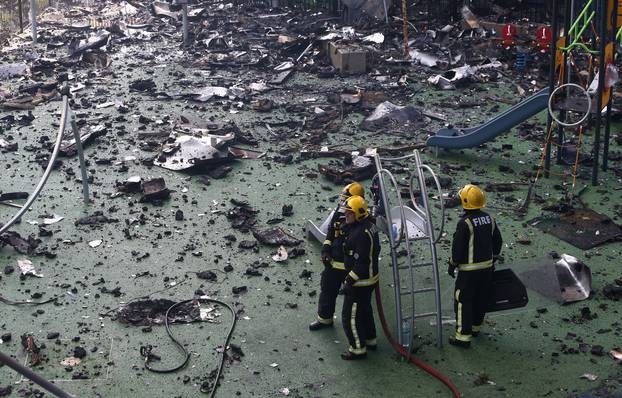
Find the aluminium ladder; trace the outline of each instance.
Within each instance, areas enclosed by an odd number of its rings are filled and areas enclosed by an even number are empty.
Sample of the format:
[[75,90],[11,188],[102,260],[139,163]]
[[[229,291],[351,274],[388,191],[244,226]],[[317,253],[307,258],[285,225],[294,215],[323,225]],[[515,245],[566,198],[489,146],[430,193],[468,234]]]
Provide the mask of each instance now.
[[[419,152],[415,150],[413,154],[395,158],[382,158],[376,153],[374,157],[377,172],[372,184],[377,187],[376,194],[376,223],[379,229],[388,234],[390,245],[396,309],[397,337],[402,347],[412,352],[412,343],[414,336],[414,320],[428,317],[435,317],[436,327],[437,346],[442,348],[442,329],[440,287],[436,245],[443,233],[445,213],[440,182],[431,168],[427,165],[422,163]],[[408,187],[413,208],[405,205],[402,201],[398,184],[392,173],[382,167],[382,162],[393,162],[414,159],[414,171],[411,172]],[[438,190],[441,212],[441,225],[437,235],[432,222],[432,217],[425,179],[426,172],[430,174]],[[432,311],[422,312],[418,310],[425,294],[434,295],[434,307]],[[397,192],[398,206],[390,207],[385,178]],[[422,280],[429,279],[430,275],[426,270],[431,271],[433,283],[431,286],[421,286]],[[416,179],[419,191],[415,192],[413,184]],[[385,209],[389,209],[389,221]],[[422,271],[425,276],[420,278]],[[402,283],[404,277],[407,283]],[[402,256],[405,250],[406,256]],[[400,259],[405,257],[405,261]]]

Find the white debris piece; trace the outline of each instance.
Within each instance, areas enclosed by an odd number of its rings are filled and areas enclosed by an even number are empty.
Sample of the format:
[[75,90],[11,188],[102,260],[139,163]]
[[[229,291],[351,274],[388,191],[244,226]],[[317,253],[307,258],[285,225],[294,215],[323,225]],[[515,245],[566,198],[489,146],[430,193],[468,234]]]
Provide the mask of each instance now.
[[20,76],[25,76],[30,75],[31,71],[28,65],[20,63],[13,63],[9,64],[4,64],[0,65],[0,81],[11,77]]
[[581,376],[580,378],[589,380],[590,381],[594,381],[598,379],[598,376],[590,373],[586,373],[582,375]]
[[94,240],[89,242],[88,245],[93,248],[95,248],[99,246],[103,243],[103,240],[99,239],[98,240]]
[[269,90],[270,88],[265,82],[261,81],[260,82],[252,83],[249,85],[249,89],[253,91],[259,92],[263,92]]
[[31,261],[27,259],[20,259],[22,260],[17,260],[18,266],[20,268],[22,276],[23,275],[32,275],[38,277],[43,277],[43,275],[36,272],[35,268]]
[[288,253],[285,247],[281,245],[277,251],[277,252],[273,257],[272,255],[272,259],[277,262],[281,262],[287,260],[288,256]]
[[80,364],[81,363],[81,359],[73,357],[68,357],[61,361],[60,364],[64,367],[73,367]]
[[46,225],[56,224],[55,223],[59,222],[65,218],[63,217],[55,214],[50,218],[44,218],[42,222]]
[[385,38],[383,34],[379,32],[364,37],[363,40],[363,42],[371,42],[379,44],[383,43]]

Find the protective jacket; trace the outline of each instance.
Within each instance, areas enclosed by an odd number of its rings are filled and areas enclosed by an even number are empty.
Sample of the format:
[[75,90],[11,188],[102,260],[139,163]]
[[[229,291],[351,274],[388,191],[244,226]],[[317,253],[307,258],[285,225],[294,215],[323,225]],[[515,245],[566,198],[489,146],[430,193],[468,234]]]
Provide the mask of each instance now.
[[345,267],[347,271],[349,271],[347,279],[351,279],[353,287],[371,286],[377,284],[379,278],[378,271],[378,259],[380,251],[380,245],[377,227],[368,218],[367,218],[348,226],[348,232],[344,243]]
[[341,270],[345,270],[344,263],[344,257],[343,246],[345,238],[344,225],[345,227],[345,218],[344,213],[340,212],[338,207],[334,212],[330,222],[325,240],[323,244],[322,252],[329,252],[332,258],[331,263],[332,268]]
[[493,217],[481,210],[467,210],[458,222],[456,230],[453,237],[451,264],[458,267],[459,271],[470,271],[483,269],[492,267],[493,263],[493,257],[500,253],[502,245],[502,237]]

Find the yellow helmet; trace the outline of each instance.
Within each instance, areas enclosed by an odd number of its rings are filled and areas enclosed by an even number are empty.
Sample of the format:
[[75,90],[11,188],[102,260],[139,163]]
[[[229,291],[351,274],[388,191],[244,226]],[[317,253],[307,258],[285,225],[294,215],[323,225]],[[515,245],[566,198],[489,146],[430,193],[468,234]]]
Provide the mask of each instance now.
[[369,212],[368,211],[368,206],[366,202],[363,197],[357,195],[349,197],[345,203],[344,210],[346,211],[350,211],[354,213],[356,221],[360,221],[368,216]]
[[474,210],[482,208],[486,206],[486,200],[484,192],[477,186],[472,184],[467,184],[459,191],[459,195],[461,200],[462,207],[466,210]]
[[345,200],[352,196],[357,196],[364,197],[364,190],[363,186],[359,183],[358,182],[354,182],[345,186],[340,195],[341,199]]

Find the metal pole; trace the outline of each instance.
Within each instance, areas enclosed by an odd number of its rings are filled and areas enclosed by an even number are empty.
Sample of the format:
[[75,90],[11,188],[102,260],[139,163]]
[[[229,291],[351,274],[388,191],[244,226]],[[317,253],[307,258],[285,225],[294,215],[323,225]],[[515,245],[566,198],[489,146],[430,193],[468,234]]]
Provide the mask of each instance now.
[[594,186],[598,185],[599,158],[601,125],[601,117],[603,94],[605,78],[605,57],[607,13],[607,0],[600,1],[599,26],[600,45],[599,52],[599,73],[596,108],[595,123],[594,148],[594,155],[592,177],[592,185]]
[[403,34],[404,54],[406,57],[409,55],[408,46],[408,11],[407,0],[402,0],[402,15],[403,21],[402,26]]
[[[564,31],[566,39],[566,45],[569,45],[572,39],[569,35],[569,30],[574,18],[574,0],[570,1],[572,2],[566,1],[565,13],[564,18],[565,18]],[[559,124],[558,129],[557,146],[556,163],[561,165],[562,155],[562,147],[564,140],[564,126],[560,125]],[[568,57],[566,52],[563,52],[564,74],[561,79],[562,82],[566,81],[568,84],[570,81],[570,66],[568,63]],[[559,117],[560,121],[565,121],[566,116],[566,112],[562,110]]]
[[60,398],[73,398],[73,396],[65,392],[55,385],[34,372],[30,369],[22,365],[16,361],[12,358],[0,352],[0,362],[11,368],[17,372],[23,375],[46,390]]
[[[558,20],[558,4],[557,0],[553,0],[552,3],[553,10],[552,23],[552,36],[550,60],[549,83],[549,93],[552,93],[555,87],[555,77],[556,55],[557,47],[556,49],[557,40],[559,35]],[[546,150],[545,154],[544,173],[545,178],[549,178],[551,151],[551,139],[552,137],[549,133],[552,123],[552,116],[547,112],[547,118],[545,134],[545,146]]]
[[19,17],[20,33],[23,33],[23,9],[22,0],[18,0],[18,7]]
[[385,15],[385,21],[388,26],[389,23],[388,14],[387,1],[385,0],[383,0],[384,11]]
[[188,8],[187,3],[184,3],[182,7],[183,9],[183,42],[184,46],[185,46],[189,45],[188,38]]
[[37,20],[36,22],[37,14],[37,7],[36,0],[31,0],[31,18],[32,34],[32,38],[33,44],[37,44]]
[[[608,156],[610,140],[610,132],[611,116],[613,93],[614,88],[610,87],[611,92],[607,106],[606,120],[603,153],[603,157],[602,170],[607,172],[608,166]],[[618,7],[619,1],[615,0],[613,2],[613,9],[611,25],[611,36],[610,40],[614,47],[613,50],[614,58],[616,53],[616,46],[617,44],[616,35],[618,27],[617,25],[618,13]]]
[[89,192],[88,179],[83,149],[80,137],[80,135],[75,116],[72,111],[70,121],[76,145],[79,158],[82,178],[83,191],[84,203],[87,204],[89,203]]

